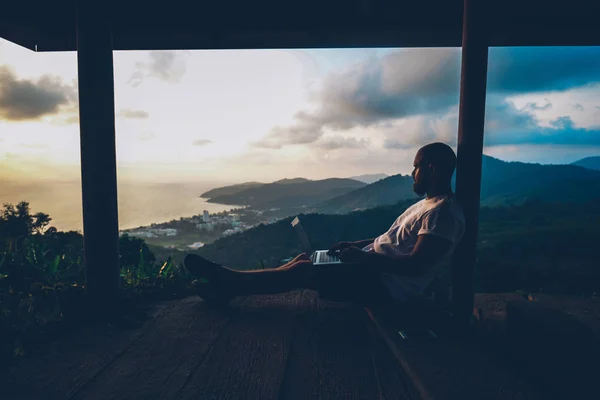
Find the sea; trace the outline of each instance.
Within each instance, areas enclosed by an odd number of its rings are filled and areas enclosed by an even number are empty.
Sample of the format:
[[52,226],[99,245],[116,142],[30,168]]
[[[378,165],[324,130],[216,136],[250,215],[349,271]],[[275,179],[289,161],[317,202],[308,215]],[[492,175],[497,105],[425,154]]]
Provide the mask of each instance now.
[[[203,193],[216,187],[224,186],[227,184],[209,183],[148,183],[131,182],[118,184],[119,224],[119,230],[123,230],[157,223],[166,222],[183,217],[189,217],[202,214],[204,210],[213,213],[230,210],[239,206],[210,203],[205,199],[198,197]],[[10,203],[15,204],[21,201],[30,202],[31,213],[42,212],[50,215],[52,219],[50,225],[62,231],[83,231],[81,188],[81,184],[77,182],[43,182],[34,184],[3,184],[0,191],[0,204]]]

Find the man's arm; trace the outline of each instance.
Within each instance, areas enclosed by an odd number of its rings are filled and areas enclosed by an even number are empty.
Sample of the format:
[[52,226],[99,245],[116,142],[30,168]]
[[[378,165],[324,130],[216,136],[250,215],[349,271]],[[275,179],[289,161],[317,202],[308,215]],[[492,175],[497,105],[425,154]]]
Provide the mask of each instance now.
[[332,255],[333,254],[339,251],[342,251],[350,247],[353,247],[362,248],[374,242],[375,239],[366,239],[364,240],[352,242],[339,242],[335,244],[329,249],[328,254]]
[[368,245],[373,243],[376,240],[373,238],[371,239],[367,239],[353,242],[353,246],[360,248],[363,248]]
[[446,255],[452,244],[449,240],[436,235],[427,234],[425,235],[419,235],[417,242],[410,255],[396,256],[392,257],[374,252],[363,252],[357,247],[346,248],[340,255],[341,261],[356,262],[360,262],[367,265],[369,269],[373,269],[382,272],[404,276],[415,277],[424,275],[429,269],[440,261]]

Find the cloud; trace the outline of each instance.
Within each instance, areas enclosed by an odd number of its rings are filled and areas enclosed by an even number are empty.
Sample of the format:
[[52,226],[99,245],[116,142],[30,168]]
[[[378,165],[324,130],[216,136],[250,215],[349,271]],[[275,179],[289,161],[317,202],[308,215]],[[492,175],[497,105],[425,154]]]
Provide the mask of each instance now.
[[149,117],[149,115],[146,111],[140,110],[123,109],[119,112],[118,116],[125,118],[132,119],[145,119]]
[[523,109],[526,110],[531,111],[542,110],[548,110],[552,108],[552,104],[547,100],[545,101],[548,103],[544,104],[546,105],[540,106],[536,103],[527,103]]
[[600,129],[588,129],[577,127],[570,116],[561,116],[551,121],[549,127],[542,127],[534,115],[523,109],[517,109],[513,103],[495,96],[487,108],[484,142],[486,146],[517,145],[529,144],[591,146],[600,146]]
[[342,131],[357,127],[368,127],[386,120],[443,111],[458,101],[458,96],[460,69],[460,54],[454,49],[416,49],[409,52],[404,50],[396,52],[380,58],[372,57],[343,71],[331,74],[325,79],[321,91],[315,95],[318,105],[316,111],[300,111],[294,117],[296,123],[288,127],[276,127],[262,140],[255,144],[261,147],[278,148],[285,145],[311,143],[317,140],[324,134],[324,130]]
[[384,140],[383,147],[386,149],[400,149],[405,150],[414,147],[412,144],[409,144],[399,140],[388,138]]
[[428,142],[439,141],[452,145],[456,144],[458,124],[458,109],[453,108],[448,113],[441,115],[417,116],[398,120],[392,122],[384,128],[380,130],[384,135],[383,148],[390,150],[403,150],[412,149],[419,147]]
[[534,48],[523,47],[519,48],[495,48],[490,50],[490,60],[488,70],[488,89],[496,93],[513,94],[552,91],[562,91],[585,86],[591,83],[600,82],[600,50],[596,47],[540,47]]
[[584,106],[581,104],[577,103],[576,102],[573,106],[574,109],[578,111],[584,111]]
[[66,109],[77,107],[77,93],[76,86],[65,84],[61,78],[50,75],[43,75],[36,80],[19,79],[13,71],[5,66],[0,66],[0,118],[11,121],[38,120],[47,115],[57,115]]
[[313,147],[315,147],[327,150],[346,149],[352,149],[365,148],[369,145],[369,140],[364,138],[359,139],[354,137],[330,136],[332,137],[323,137],[317,141],[313,143]]
[[134,87],[138,86],[143,82],[146,77],[152,77],[164,82],[172,84],[180,82],[186,71],[186,66],[183,56],[188,53],[184,53],[173,51],[151,51],[149,54],[149,61],[145,62],[136,62],[136,68],[137,70],[133,73],[128,82]]
[[[320,90],[312,95],[316,107],[312,110],[302,110],[296,113],[293,124],[286,127],[276,126],[262,139],[254,143],[255,146],[278,149],[287,145],[315,143],[327,131],[346,131],[353,128],[378,126],[394,120],[416,116],[443,115],[458,104],[461,54],[459,49],[405,49],[390,53],[380,58],[372,57],[339,72],[332,73],[326,77]],[[585,86],[600,81],[600,51],[596,48],[575,47],[571,48],[498,48],[492,49],[488,71],[488,95],[500,94],[504,97],[512,95],[550,91],[561,91]],[[549,109],[553,105],[549,102],[544,105],[530,104],[525,107],[531,111]],[[400,146],[396,139],[387,142],[387,147],[394,148]]]
[[297,124],[290,127],[274,127],[269,134],[262,139],[251,143],[251,146],[274,149],[279,149],[285,145],[304,144],[313,143],[323,135],[323,124],[310,115],[303,111],[299,111],[295,116]]
[[[531,145],[565,145],[596,146],[600,145],[600,129],[586,129],[577,126],[569,116],[562,116],[552,120],[548,126],[540,126],[540,122],[531,111],[531,106],[519,108],[511,101],[507,100],[500,95],[496,94],[488,97],[486,104],[486,112],[484,134],[484,146]],[[427,142],[440,141],[452,146],[456,145],[458,126],[458,108],[453,108],[447,114],[439,115],[417,116],[394,121],[384,128],[379,129],[384,134],[383,148],[390,150],[405,150],[417,148]]]
[[192,145],[197,146],[204,146],[212,143],[212,141],[207,139],[198,139],[194,141],[193,140]]
[[558,118],[552,122],[552,127],[545,127],[530,131],[522,130],[516,134],[508,135],[500,133],[493,135],[491,139],[486,141],[486,145],[490,145],[517,144],[515,145],[526,144],[540,144],[586,146],[600,146],[600,129],[588,129],[576,127],[570,117],[565,116]]

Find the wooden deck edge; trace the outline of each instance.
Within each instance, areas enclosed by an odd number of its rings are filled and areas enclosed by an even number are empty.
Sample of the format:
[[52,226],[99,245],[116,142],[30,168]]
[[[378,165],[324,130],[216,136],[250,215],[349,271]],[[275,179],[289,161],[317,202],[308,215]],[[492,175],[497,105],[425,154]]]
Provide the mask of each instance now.
[[421,380],[418,373],[413,369],[400,350],[395,344],[389,334],[388,329],[387,331],[369,308],[365,308],[365,310],[377,332],[392,352],[404,371],[409,377],[411,380],[413,385],[423,400],[433,400],[434,398],[432,394],[428,390],[425,385]]
[[405,372],[411,380],[417,392],[424,400],[465,399],[532,399],[542,399],[542,394],[523,377],[516,375],[513,371],[499,365],[483,354],[474,346],[470,346],[467,342],[444,337],[438,338],[415,337],[407,340],[401,339],[399,331],[397,338],[393,335],[398,331],[385,323],[386,316],[381,316],[369,309],[365,309],[372,323],[371,325],[387,345]]

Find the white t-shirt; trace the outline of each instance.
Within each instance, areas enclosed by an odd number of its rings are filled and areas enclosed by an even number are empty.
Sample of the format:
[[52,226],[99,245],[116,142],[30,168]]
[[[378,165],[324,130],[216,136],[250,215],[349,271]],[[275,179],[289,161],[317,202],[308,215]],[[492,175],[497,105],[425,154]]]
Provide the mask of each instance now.
[[[365,247],[363,251],[380,253],[392,257],[399,255],[410,255],[417,241],[418,236],[427,234],[440,236],[450,241],[453,244],[443,259],[451,255],[455,248],[462,238],[465,230],[465,222],[463,213],[454,195],[450,194],[436,197],[423,199],[407,209],[392,225],[388,231],[376,238],[373,243]],[[409,277],[382,273],[382,280],[396,301],[405,301],[412,292],[422,292],[433,280],[437,271],[437,265],[430,267],[423,276],[415,277]]]

